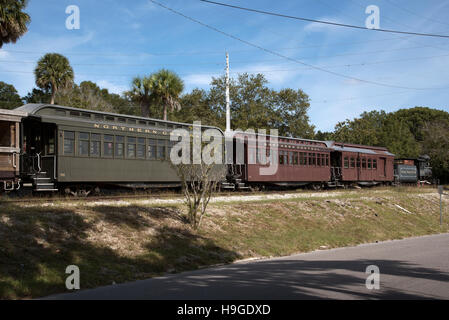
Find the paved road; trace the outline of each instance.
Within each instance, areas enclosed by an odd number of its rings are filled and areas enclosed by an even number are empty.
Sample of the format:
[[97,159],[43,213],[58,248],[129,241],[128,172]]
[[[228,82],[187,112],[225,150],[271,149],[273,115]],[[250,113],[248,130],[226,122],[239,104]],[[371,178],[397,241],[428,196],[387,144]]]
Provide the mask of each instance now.
[[[414,299],[430,298],[449,299],[449,234],[429,236],[364,245],[353,247],[318,251],[274,259],[242,262],[229,265],[183,273],[117,285],[52,296],[47,299],[318,299],[322,298],[341,299]],[[367,275],[365,272],[368,265],[377,265],[380,270],[380,290],[368,290],[365,285]]]

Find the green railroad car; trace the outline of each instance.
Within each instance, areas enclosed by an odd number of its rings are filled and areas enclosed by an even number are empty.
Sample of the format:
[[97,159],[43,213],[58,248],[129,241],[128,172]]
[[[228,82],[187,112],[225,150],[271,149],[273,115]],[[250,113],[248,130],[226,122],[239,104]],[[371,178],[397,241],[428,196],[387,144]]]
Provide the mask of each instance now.
[[[180,186],[180,181],[169,161],[170,150],[176,142],[170,140],[170,131],[180,128],[190,130],[193,125],[168,121],[88,110],[48,104],[28,104],[13,110],[23,115],[20,128],[21,155],[20,168],[20,175],[25,186],[32,186],[35,191],[51,191],[64,190],[68,193],[89,193],[103,185],[112,185],[136,188],[141,187],[169,187]],[[221,129],[203,125],[201,129],[214,128],[223,135]]]

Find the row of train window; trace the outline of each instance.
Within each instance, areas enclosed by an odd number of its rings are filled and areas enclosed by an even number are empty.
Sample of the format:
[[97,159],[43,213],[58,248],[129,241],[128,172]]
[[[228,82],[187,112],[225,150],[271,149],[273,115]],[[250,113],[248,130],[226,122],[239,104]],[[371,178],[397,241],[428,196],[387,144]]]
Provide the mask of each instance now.
[[284,151],[279,151],[279,165],[295,165],[312,166],[316,166],[329,167],[329,154],[313,153],[302,152]]
[[343,164],[345,169],[353,168],[372,169],[377,170],[377,159],[365,158],[344,157],[344,162]]
[[[96,157],[133,158],[160,160],[168,159],[172,147],[175,142],[164,139],[148,139],[141,137],[127,137],[119,135],[112,135],[83,132],[64,131],[64,155],[72,155]],[[103,144],[103,150],[101,147]]]
[[[329,154],[313,153],[304,152],[284,151],[280,150],[279,153],[279,165],[291,165],[314,166],[321,166],[325,167],[329,166]],[[249,154],[249,163],[255,163],[253,160],[254,154],[257,152],[253,151],[255,152]],[[259,154],[257,154],[257,164],[262,164],[265,162],[260,160]],[[267,150],[267,157],[270,157],[270,152],[271,151]]]

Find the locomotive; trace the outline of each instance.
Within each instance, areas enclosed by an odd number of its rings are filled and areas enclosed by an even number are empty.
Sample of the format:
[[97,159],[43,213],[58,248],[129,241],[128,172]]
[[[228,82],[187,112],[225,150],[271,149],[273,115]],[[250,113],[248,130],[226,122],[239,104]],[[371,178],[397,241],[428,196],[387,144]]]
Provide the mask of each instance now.
[[401,158],[395,159],[394,166],[394,179],[396,184],[405,184],[426,183],[430,184],[432,180],[432,168],[430,165],[430,157],[427,155],[423,155],[416,158]]
[[[170,140],[170,131],[179,128],[190,129],[190,124],[88,110],[48,104],[28,104],[12,110],[0,110],[0,189],[5,192],[27,187],[36,192],[51,192],[62,191],[68,194],[85,195],[95,192],[102,186],[115,186],[132,188],[167,187],[176,187],[182,184],[169,162],[170,151],[176,142]],[[270,186],[291,187],[307,186],[316,189],[327,187],[346,187],[352,185],[368,186],[394,183],[394,156],[386,148],[279,136],[273,144],[269,135],[263,145],[250,143],[257,135],[234,131],[234,140],[244,141],[245,156],[243,163],[222,164],[228,172],[221,186],[226,189],[258,189]],[[277,150],[277,171],[270,175],[260,175],[260,169],[267,165],[259,162],[261,151],[269,154],[271,150]],[[218,127],[202,126],[202,130],[212,128],[225,135]]]

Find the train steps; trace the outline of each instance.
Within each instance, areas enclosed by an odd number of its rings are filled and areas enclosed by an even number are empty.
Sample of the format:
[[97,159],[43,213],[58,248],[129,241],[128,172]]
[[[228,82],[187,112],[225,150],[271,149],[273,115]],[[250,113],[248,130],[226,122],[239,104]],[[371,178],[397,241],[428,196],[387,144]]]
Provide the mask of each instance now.
[[47,176],[45,172],[40,172],[32,176],[33,184],[32,182],[33,187],[33,191],[40,192],[54,192],[58,191],[52,179]]

